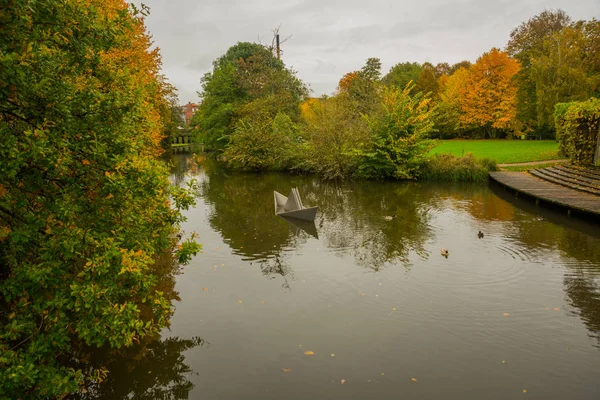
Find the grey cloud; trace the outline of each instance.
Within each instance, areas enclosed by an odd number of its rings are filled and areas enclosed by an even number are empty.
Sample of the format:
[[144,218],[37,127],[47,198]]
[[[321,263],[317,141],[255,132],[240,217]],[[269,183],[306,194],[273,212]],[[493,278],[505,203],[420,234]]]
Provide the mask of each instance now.
[[151,8],[151,13],[146,22],[155,42],[161,49],[165,74],[178,87],[181,102],[197,101],[196,91],[200,88],[200,78],[212,68],[212,62],[238,41],[257,41],[260,36],[263,43],[271,43],[271,30],[281,24],[281,33],[284,37],[291,34],[291,39],[283,45],[283,60],[298,71],[298,76],[313,88],[315,96],[333,92],[343,74],[360,68],[368,57],[380,57],[384,74],[394,64],[405,61],[456,62],[466,59],[474,61],[484,52],[493,47],[504,48],[512,29],[545,9],[563,9],[575,19],[589,19],[600,16],[600,2],[596,0],[498,0],[494,1],[474,0],[421,0],[415,1],[365,0],[201,0],[144,0]]

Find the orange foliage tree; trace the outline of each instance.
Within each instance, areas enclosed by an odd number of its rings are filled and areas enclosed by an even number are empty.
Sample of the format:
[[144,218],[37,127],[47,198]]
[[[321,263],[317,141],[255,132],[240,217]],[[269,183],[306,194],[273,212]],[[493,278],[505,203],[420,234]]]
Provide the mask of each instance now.
[[343,92],[348,92],[353,82],[357,80],[359,77],[358,73],[355,71],[347,73],[339,80],[338,87],[338,91]]
[[513,80],[520,68],[519,62],[494,47],[490,52],[484,53],[472,67],[461,96],[461,111],[460,122],[467,126],[482,127],[490,136],[494,136],[495,130],[508,130],[515,127],[516,113],[516,103],[517,87]]

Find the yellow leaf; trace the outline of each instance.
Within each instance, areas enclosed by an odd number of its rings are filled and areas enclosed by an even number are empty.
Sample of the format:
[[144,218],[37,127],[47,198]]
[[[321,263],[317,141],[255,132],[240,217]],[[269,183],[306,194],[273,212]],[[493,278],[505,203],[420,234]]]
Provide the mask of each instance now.
[[87,166],[88,165],[91,163],[86,159],[84,159],[83,161],[82,159],[82,164]]
[[312,355],[316,354],[314,352],[309,350],[310,351],[305,351],[304,354],[307,355]]
[[555,311],[559,311],[561,309],[559,308],[554,308]]
[[114,197],[112,193],[108,193],[110,194],[106,196],[106,199],[112,199]]
[[292,369],[290,368],[283,368],[283,370],[282,368],[283,372],[287,373],[292,371]]
[[238,304],[239,302],[240,304],[244,302],[242,300],[238,300]]
[[335,357],[335,354],[333,353],[331,353],[331,357]]
[[203,291],[207,291],[209,289],[205,287],[202,288]]
[[341,379],[340,383],[343,384],[345,383],[345,379]]
[[525,389],[524,388],[523,393],[527,393],[527,390]]
[[417,382],[417,378],[411,378],[412,383],[413,382]]
[[502,316],[510,316],[510,314],[506,312],[502,314],[504,315]]

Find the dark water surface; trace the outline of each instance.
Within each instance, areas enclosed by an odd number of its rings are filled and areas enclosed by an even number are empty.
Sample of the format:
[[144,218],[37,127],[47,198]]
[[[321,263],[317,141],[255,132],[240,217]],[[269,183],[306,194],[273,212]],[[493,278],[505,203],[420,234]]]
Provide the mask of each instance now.
[[[174,352],[191,388],[190,399],[600,399],[600,227],[536,207],[484,185],[361,182],[329,183],[314,178],[278,174],[256,175],[230,174],[208,164],[190,172],[201,183],[197,207],[187,212],[186,232],[196,231],[205,250],[177,278],[176,289],[180,295],[170,331],[164,332],[163,340],[202,337],[203,344]],[[273,190],[286,194],[297,185],[305,205],[320,206],[314,227],[303,230],[274,215]],[[174,156],[173,180],[180,184],[190,178],[187,155]],[[448,259],[439,254],[441,247],[449,250]],[[394,221],[385,221],[383,215],[397,215]],[[162,378],[165,387],[173,384]]]

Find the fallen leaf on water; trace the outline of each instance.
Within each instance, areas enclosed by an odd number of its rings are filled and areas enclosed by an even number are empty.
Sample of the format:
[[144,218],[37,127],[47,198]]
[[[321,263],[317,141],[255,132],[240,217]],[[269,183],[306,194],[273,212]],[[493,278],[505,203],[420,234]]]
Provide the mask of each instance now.
[[283,372],[287,373],[292,371],[292,369],[290,368],[283,368],[283,370],[282,368]]
[[238,304],[239,302],[240,304],[244,302],[242,300],[238,300]]
[[505,362],[503,359],[502,361],[503,365]]
[[310,351],[305,351],[304,354],[307,355],[312,355],[316,354],[314,352],[309,350]]
[[345,379],[341,379],[340,383],[341,381],[341,384],[344,384],[345,383]]
[[554,311],[558,311],[561,309],[559,308],[554,308]]
[[392,308],[392,311],[396,311],[396,308]]
[[331,353],[331,357],[335,357],[335,354],[333,353]]
[[264,301],[262,300],[259,302],[262,304],[264,304]]
[[525,389],[524,388],[523,393],[527,393],[527,390]]
[[384,376],[384,372],[382,372],[381,375]]
[[224,266],[226,264],[221,264],[221,266]]
[[209,289],[205,287],[202,288],[203,291],[207,291]]
[[505,312],[504,314],[503,312],[503,316],[510,316],[510,313]]
[[412,383],[413,382],[417,382],[417,378],[411,378]]

